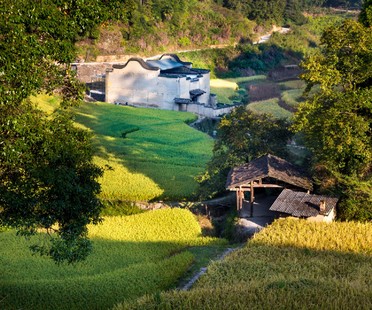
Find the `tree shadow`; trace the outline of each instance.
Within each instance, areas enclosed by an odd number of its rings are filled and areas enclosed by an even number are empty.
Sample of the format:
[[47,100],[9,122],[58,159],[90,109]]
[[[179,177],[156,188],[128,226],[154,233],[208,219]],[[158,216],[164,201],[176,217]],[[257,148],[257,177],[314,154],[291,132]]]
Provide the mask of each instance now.
[[[180,198],[175,196],[173,192],[175,187],[180,195],[183,182],[196,184],[194,178],[198,172],[202,171],[204,165],[210,157],[202,146],[208,138],[202,133],[186,125],[183,115],[177,119],[177,112],[168,111],[162,116],[160,111],[156,116],[152,109],[148,109],[98,103],[86,103],[76,111],[76,121],[90,129],[94,134],[95,155],[102,159],[109,161],[114,158],[117,163],[132,173],[138,173],[153,180],[164,192],[159,196],[152,199]],[[175,121],[170,121],[169,114],[173,112]],[[97,105],[93,110],[87,105]]]

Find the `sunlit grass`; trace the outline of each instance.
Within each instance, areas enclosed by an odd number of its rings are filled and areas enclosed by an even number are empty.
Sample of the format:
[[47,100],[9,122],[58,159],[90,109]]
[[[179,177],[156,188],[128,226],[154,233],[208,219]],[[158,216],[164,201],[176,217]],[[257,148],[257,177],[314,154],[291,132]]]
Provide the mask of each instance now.
[[0,255],[1,259],[0,270],[1,277],[0,286],[0,309],[108,309],[118,302],[138,297],[146,293],[153,293],[173,287],[197,258],[186,249],[191,246],[221,247],[225,245],[226,241],[207,237],[201,237],[201,230],[195,218],[189,211],[180,209],[163,209],[125,217],[107,217],[101,225],[89,227],[89,236],[93,242],[94,250],[85,262],[74,265],[57,265],[48,258],[32,255],[28,247],[32,242],[16,236],[14,231],[0,232]]
[[279,99],[277,98],[266,100],[253,102],[247,105],[247,109],[248,109],[256,113],[261,113],[270,114],[276,118],[290,118],[292,115],[292,113],[285,109],[279,106]]
[[93,131],[95,144],[97,151],[95,161],[101,165],[106,165],[112,168],[102,179],[102,196],[109,199],[138,200],[150,200],[156,198],[180,199],[192,196],[197,187],[195,176],[202,172],[212,153],[213,140],[205,134],[198,131],[188,126],[186,122],[196,118],[193,114],[180,112],[118,106],[104,103],[84,103],[77,111],[76,121]]
[[[186,124],[197,117],[190,113],[118,106],[104,103],[84,103],[76,109],[76,125],[92,132],[95,151],[95,162],[105,169],[105,174],[100,180],[102,188],[101,197],[110,200],[146,201],[154,199],[191,199],[198,186],[195,177],[203,171],[212,153],[213,141],[209,136],[190,127]],[[58,98],[40,94],[32,99],[46,112],[51,113],[58,105]]]
[[281,95],[281,99],[289,106],[295,108],[304,100],[302,97],[303,93],[303,89],[295,89],[291,90],[283,91]]
[[259,81],[263,81],[266,80],[266,76],[262,75],[258,75],[256,76],[245,77],[222,79],[211,79],[210,84],[211,88],[211,92],[216,94],[218,102],[222,103],[231,104],[235,102],[241,102],[245,103],[245,99],[247,95],[247,86],[252,83]]
[[188,292],[179,292],[175,291],[163,293],[159,296],[149,295],[142,298],[133,304],[125,302],[114,309],[257,309],[341,309],[372,309],[372,223],[312,223],[304,220],[286,219],[277,221],[259,233],[241,249],[228,256],[222,261],[211,264],[206,275]]

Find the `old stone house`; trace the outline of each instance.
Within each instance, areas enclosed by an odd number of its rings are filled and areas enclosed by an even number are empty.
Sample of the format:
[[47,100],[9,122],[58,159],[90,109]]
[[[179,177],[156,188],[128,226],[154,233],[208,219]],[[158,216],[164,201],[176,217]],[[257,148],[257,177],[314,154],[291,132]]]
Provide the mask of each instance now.
[[131,58],[124,64],[114,64],[111,68],[106,71],[105,86],[105,101],[111,103],[132,105],[136,106],[153,107],[162,109],[193,112],[205,116],[213,117],[229,112],[232,107],[218,108],[216,104],[216,96],[210,93],[210,71],[205,69],[200,69],[192,68],[192,63],[181,61],[177,55],[171,54],[164,54],[158,59],[152,59],[146,60],[139,58]]

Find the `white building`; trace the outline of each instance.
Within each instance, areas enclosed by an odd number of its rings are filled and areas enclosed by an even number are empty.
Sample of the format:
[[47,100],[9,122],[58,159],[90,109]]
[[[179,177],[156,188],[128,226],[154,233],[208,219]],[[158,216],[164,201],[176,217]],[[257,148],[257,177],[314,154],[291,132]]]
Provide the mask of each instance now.
[[198,69],[192,68],[192,63],[181,61],[175,54],[165,54],[156,60],[144,60],[140,58],[131,58],[124,64],[116,64],[106,71],[105,88],[105,101],[111,103],[127,104],[137,106],[154,107],[162,109],[193,112],[202,115],[212,117],[220,115],[229,112],[232,107],[221,109],[216,109],[216,96],[210,93],[210,71],[205,69]]

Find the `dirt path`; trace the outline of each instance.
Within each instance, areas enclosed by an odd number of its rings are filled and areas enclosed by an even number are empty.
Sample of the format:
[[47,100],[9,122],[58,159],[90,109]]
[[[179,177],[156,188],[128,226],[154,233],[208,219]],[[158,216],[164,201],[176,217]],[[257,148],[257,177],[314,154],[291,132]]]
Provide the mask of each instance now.
[[[205,274],[208,268],[209,267],[202,267],[185,285],[180,288],[180,290],[185,291],[189,290],[201,276]],[[232,248],[227,248],[215,261],[221,260],[225,258],[225,256],[226,256],[234,251],[235,251],[241,248],[243,246],[238,246],[240,247]]]

